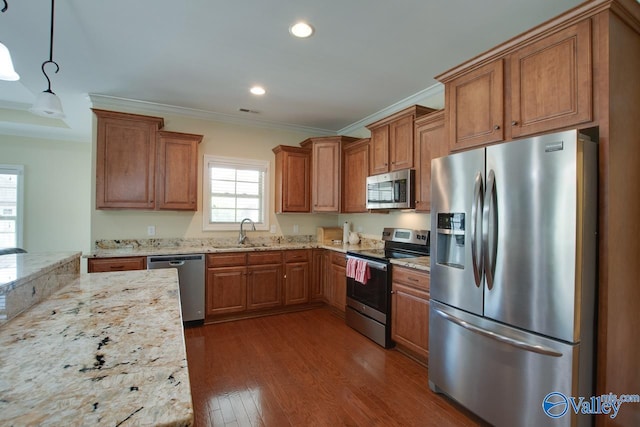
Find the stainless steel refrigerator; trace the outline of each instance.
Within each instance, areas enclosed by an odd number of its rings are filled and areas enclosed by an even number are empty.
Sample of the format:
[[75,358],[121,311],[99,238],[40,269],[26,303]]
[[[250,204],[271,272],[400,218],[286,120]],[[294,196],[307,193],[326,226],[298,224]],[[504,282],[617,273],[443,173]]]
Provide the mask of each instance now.
[[594,323],[596,270],[597,182],[597,144],[575,130],[499,144],[432,160],[431,263],[431,299],[429,333],[429,382],[432,390],[446,394],[490,423],[499,426],[590,425],[591,417],[575,415],[570,397],[589,399],[593,394]]

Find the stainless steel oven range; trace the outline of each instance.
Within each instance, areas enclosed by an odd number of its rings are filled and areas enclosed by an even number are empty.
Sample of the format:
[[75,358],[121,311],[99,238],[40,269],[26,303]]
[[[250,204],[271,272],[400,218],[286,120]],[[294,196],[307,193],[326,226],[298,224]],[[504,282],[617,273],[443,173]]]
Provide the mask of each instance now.
[[383,249],[368,249],[347,251],[347,304],[345,316],[347,325],[353,328],[385,348],[393,347],[394,343],[391,339],[391,258],[409,258],[429,255],[429,231],[394,228],[385,228],[382,235],[385,245]]

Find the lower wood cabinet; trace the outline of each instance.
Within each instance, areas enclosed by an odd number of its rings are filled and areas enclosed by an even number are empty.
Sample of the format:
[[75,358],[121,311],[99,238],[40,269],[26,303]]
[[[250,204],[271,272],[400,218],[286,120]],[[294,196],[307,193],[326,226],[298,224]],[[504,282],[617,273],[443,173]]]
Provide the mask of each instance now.
[[328,276],[329,254],[328,250],[324,249],[312,249],[312,270],[310,282],[310,301],[321,301],[325,299],[325,290],[327,286]]
[[284,305],[304,304],[309,302],[310,267],[311,255],[309,250],[293,250],[285,252],[285,293]]
[[427,364],[429,351],[428,346],[429,334],[429,307],[430,303],[429,292],[430,277],[429,273],[409,268],[401,267],[394,265],[392,269],[392,338],[399,350],[403,350],[418,361]]
[[206,294],[206,321],[213,321],[237,317],[260,315],[264,312],[272,312],[276,310],[290,310],[290,307],[307,304],[311,301],[320,301],[319,297],[310,298],[310,290],[312,267],[311,249],[297,250],[246,252],[239,252],[207,255]]
[[251,253],[247,254],[247,310],[257,310],[278,307],[282,305],[282,255],[281,251],[276,251],[272,252],[267,252]]
[[146,269],[146,257],[127,257],[105,258],[88,258],[88,273],[119,271],[142,270]]
[[326,299],[329,304],[342,312],[345,312],[346,302],[346,255],[341,253],[331,252],[329,256],[330,261],[326,293]]

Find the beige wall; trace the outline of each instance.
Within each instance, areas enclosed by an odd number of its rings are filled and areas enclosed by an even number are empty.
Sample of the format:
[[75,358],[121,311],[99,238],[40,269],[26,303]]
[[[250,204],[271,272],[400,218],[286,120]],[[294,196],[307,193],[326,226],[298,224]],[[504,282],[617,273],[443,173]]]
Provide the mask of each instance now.
[[[92,167],[93,189],[91,205],[92,225],[92,242],[99,239],[140,238],[149,238],[146,228],[150,225],[156,226],[156,238],[200,238],[224,236],[235,236],[238,232],[202,231],[202,163],[204,154],[262,160],[270,160],[270,212],[270,224],[277,227],[276,235],[287,235],[294,234],[293,227],[298,225],[298,234],[316,234],[316,226],[334,226],[338,224],[338,215],[311,215],[297,214],[275,215],[273,211],[274,201],[274,154],[271,149],[278,145],[297,145],[311,135],[305,133],[196,119],[175,115],[142,113],[138,111],[126,111],[141,114],[162,116],[165,121],[164,130],[199,134],[205,135],[199,147],[198,176],[198,189],[199,199],[197,212],[170,212],[121,210],[123,211],[96,210],[94,202],[95,186],[95,166]],[[248,235],[269,236],[269,232],[252,232]],[[92,165],[96,163],[94,154]]]
[[39,139],[5,135],[0,135],[0,163],[24,165],[24,228],[23,245],[28,252],[59,251],[87,251],[91,248],[90,229],[90,207],[89,202],[91,190],[90,174],[91,170],[91,146],[89,142],[70,142],[47,139]]

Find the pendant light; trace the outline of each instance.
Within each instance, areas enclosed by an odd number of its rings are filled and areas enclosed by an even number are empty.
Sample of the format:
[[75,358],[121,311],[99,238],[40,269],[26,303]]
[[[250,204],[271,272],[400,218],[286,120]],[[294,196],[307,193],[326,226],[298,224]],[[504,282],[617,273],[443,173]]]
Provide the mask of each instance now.
[[[19,76],[16,72],[14,68],[10,53],[7,47],[0,41],[0,80],[11,81],[15,81],[19,80]],[[8,8],[7,0],[3,0],[4,6],[0,11],[4,13]]]
[[59,66],[53,59],[53,47],[54,25],[54,16],[55,0],[51,0],[51,22],[50,45],[50,54],[49,59],[41,64],[42,71],[48,83],[48,88],[37,96],[35,103],[29,111],[35,114],[46,117],[55,118],[65,118],[60,99],[51,89],[51,82],[46,72],[45,67],[48,64],[52,64],[56,66],[55,73],[59,72]]

